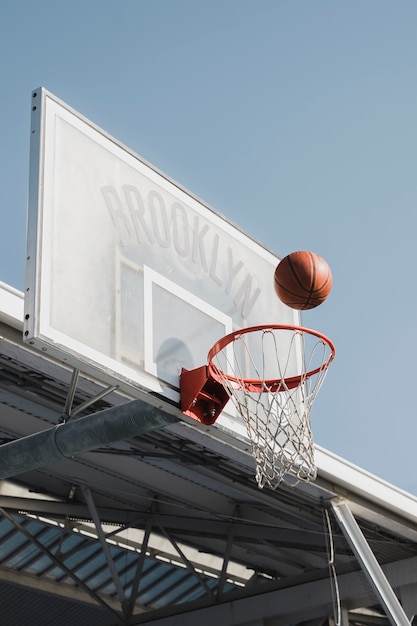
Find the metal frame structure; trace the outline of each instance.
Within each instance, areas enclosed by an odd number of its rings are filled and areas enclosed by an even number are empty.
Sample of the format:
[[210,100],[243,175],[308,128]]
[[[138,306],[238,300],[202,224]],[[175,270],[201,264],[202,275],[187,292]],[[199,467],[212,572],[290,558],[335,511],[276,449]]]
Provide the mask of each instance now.
[[[0,468],[10,464],[0,483],[0,591],[7,600],[2,607],[4,623],[30,623],[35,626],[51,623],[97,626],[149,624],[156,626],[210,625],[215,621],[223,626],[346,625],[411,624],[417,609],[417,499],[405,493],[324,450],[317,448],[318,481],[272,491],[256,487],[248,443],[229,434],[182,418],[179,407],[162,405],[157,397],[151,397],[150,421],[157,417],[152,429],[118,432],[117,417],[124,413],[130,399],[115,390],[104,389],[94,380],[24,345],[21,338],[22,295],[1,285],[3,309],[0,313],[0,438]],[[90,423],[96,432],[102,415],[114,417],[115,436],[105,440],[99,438],[86,448],[47,458],[30,446],[12,469],[13,451],[23,450],[24,440],[49,437],[51,432],[76,432],[79,424]],[[164,410],[171,416],[165,423],[159,419]]]

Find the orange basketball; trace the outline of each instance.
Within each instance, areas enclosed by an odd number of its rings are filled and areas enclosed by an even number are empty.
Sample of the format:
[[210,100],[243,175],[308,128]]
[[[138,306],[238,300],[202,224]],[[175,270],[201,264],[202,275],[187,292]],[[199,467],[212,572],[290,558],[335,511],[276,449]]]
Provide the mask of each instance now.
[[306,310],[314,308],[321,304],[328,296],[332,287],[332,274],[329,266],[325,260],[314,252],[306,251],[295,251],[282,259],[275,270],[274,281],[275,290],[280,300],[289,307],[301,310]]

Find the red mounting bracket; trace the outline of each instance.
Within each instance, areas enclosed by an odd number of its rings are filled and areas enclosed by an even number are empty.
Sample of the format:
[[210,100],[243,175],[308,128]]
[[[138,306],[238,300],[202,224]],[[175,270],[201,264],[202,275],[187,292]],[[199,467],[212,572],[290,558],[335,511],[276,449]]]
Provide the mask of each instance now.
[[230,398],[222,384],[215,380],[209,373],[208,366],[206,365],[192,370],[182,369],[180,379],[181,406],[181,410],[184,414],[197,420],[206,425],[210,425],[214,423]]

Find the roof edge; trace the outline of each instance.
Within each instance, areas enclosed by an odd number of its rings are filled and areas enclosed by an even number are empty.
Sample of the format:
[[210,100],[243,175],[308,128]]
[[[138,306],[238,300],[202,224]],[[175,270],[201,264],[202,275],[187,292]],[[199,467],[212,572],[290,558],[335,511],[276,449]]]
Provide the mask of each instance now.
[[404,518],[417,524],[417,497],[402,489],[365,470],[319,446],[315,445],[316,461],[318,469],[319,477],[323,479],[335,487],[335,491],[340,495],[346,495],[349,499],[349,494],[354,494],[364,500],[372,503],[383,509],[387,510],[402,518]]

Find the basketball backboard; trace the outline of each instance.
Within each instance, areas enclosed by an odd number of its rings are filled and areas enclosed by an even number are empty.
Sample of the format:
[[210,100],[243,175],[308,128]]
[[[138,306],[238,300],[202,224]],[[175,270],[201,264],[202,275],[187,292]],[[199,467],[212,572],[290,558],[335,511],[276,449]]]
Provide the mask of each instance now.
[[182,368],[191,369],[206,363],[208,350],[222,336],[234,330],[263,323],[299,324],[299,312],[281,305],[273,290],[273,274],[279,258],[154,167],[41,87],[32,94],[31,146],[27,270],[24,337],[27,342],[106,383],[112,381],[133,396],[152,393],[171,403],[179,402],[179,376]]

